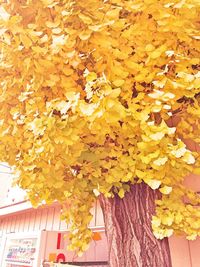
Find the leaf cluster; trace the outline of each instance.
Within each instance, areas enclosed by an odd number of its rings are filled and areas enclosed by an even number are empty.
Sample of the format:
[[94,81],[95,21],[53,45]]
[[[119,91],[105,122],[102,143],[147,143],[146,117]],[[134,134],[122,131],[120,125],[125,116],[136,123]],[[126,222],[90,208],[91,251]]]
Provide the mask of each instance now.
[[186,234],[191,239],[200,234],[200,210],[196,207],[200,202],[196,193],[184,187],[184,177],[191,172],[199,172],[199,155],[186,146],[184,140],[191,139],[195,142],[199,143],[200,87],[200,31],[199,27],[200,5],[199,0],[174,0],[173,3],[165,0],[125,0],[65,0],[61,1],[49,0],[14,0],[6,1],[0,0],[0,160],[8,162],[19,173],[18,184],[27,191],[33,204],[37,205],[43,202],[50,203],[56,200],[63,204],[63,217],[71,223],[71,249],[77,248],[81,251],[85,250],[92,234],[87,228],[92,217],[90,210],[96,198],[101,194],[107,197],[113,197],[116,193],[122,198],[129,189],[130,184],[145,182],[153,189],[161,191],[162,197],[157,203],[157,213],[152,222],[155,234],[159,238],[171,235],[173,231]]

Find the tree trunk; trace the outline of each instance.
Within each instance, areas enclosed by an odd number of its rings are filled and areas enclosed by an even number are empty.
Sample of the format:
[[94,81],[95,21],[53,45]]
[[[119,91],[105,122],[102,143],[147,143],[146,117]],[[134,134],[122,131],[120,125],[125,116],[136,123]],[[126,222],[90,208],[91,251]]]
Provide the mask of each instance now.
[[132,185],[130,190],[122,200],[117,195],[113,198],[105,198],[102,194],[100,197],[100,203],[103,211],[109,251],[109,259],[110,267],[172,267],[168,239],[158,240],[153,236],[151,225],[151,218],[155,211],[155,199],[157,193],[144,183]]

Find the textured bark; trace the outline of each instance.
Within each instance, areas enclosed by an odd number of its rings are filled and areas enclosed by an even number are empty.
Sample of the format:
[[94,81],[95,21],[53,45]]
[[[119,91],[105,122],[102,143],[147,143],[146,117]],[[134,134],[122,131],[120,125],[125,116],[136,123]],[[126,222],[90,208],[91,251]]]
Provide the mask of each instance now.
[[155,204],[156,192],[154,191],[148,186],[142,183],[143,184],[132,185],[129,193],[126,193],[125,197],[121,199],[116,195],[115,197],[110,199],[100,196],[100,203],[103,211],[109,250],[109,259],[110,267],[171,267],[171,259],[168,242],[168,239],[161,240],[157,240],[152,233],[151,222],[152,215],[155,213]]

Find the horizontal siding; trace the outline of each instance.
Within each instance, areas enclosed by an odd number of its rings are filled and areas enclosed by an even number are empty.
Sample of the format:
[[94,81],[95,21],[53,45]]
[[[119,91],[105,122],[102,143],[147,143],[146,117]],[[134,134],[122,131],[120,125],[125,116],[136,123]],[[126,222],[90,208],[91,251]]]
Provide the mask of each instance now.
[[[4,233],[31,232],[41,230],[56,230],[54,231],[63,230],[67,230],[68,226],[65,222],[60,220],[60,211],[61,209],[59,205],[54,206],[41,208],[37,209],[33,209],[19,213],[2,217],[0,221],[0,231],[3,231]],[[91,211],[93,218],[90,224],[90,227],[94,227],[103,226],[103,221],[102,212],[98,203],[96,203],[94,207]]]
[[[60,220],[60,206],[56,206],[46,207],[42,208],[29,210],[25,212],[20,213],[11,215],[1,218],[0,223],[0,233],[7,233],[16,232],[14,233],[23,232],[31,232],[41,230],[67,230],[68,228],[67,224],[63,221]],[[169,239],[171,255],[172,259],[173,267],[200,267],[199,253],[200,251],[200,238],[195,241],[188,241],[182,237],[173,237]],[[103,215],[99,203],[96,203],[94,208],[91,211],[94,217],[90,225],[92,227],[104,226]]]

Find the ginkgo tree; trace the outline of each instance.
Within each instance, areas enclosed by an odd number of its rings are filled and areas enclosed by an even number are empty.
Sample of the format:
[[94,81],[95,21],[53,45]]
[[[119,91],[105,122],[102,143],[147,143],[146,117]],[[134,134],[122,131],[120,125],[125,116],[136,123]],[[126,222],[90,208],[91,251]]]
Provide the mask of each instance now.
[[[198,207],[200,200],[198,194],[184,186],[184,177],[190,173],[200,173],[199,155],[188,148],[183,140],[190,139],[198,145],[200,129],[200,21],[200,0],[176,0],[172,1],[140,0],[36,0],[0,0],[0,160],[8,163],[15,168],[18,183],[26,192],[35,207],[44,201],[49,204],[56,200],[63,205],[63,218],[71,223],[71,249],[78,249],[80,253],[86,249],[93,233],[87,228],[92,217],[90,211],[94,203],[98,198],[103,210],[108,241],[110,267],[170,267],[171,263],[167,239],[173,232],[186,235],[188,239],[193,239],[200,235],[200,211]],[[170,123],[176,116],[176,124]]]

